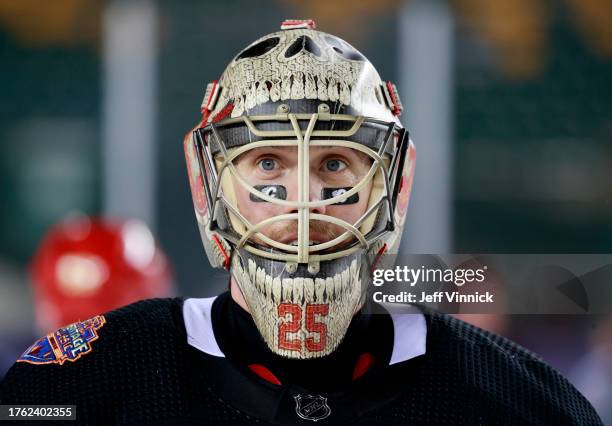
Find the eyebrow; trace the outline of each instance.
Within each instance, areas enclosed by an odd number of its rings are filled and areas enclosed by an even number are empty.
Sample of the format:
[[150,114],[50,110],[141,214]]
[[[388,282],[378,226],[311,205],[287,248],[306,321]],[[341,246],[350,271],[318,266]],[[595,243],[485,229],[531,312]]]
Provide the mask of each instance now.
[[[266,146],[254,148],[242,154],[235,159],[235,161],[239,161],[243,158],[250,153],[257,154],[258,151],[287,151],[298,147],[292,146],[280,146],[268,145]],[[367,163],[373,163],[373,158],[362,152],[351,148],[338,146],[328,145],[324,145],[320,146],[317,146],[314,148],[326,150],[335,149],[344,149],[348,150],[353,153],[361,160]]]
[[[334,149],[345,149],[355,153],[358,155],[363,155],[368,158],[372,158],[364,153],[355,149],[347,147],[342,146],[326,145],[318,145],[311,148],[327,150]],[[249,151],[249,152],[253,151],[269,149],[275,150],[288,151],[286,150],[297,148],[296,146],[279,146],[269,145],[267,146],[255,148]]]

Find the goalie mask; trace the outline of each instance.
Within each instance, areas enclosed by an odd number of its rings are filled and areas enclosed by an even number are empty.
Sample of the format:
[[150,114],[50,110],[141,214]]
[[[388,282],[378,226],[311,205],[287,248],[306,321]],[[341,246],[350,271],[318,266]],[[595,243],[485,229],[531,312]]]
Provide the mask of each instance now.
[[352,46],[337,37],[315,30],[313,21],[284,21],[280,32],[267,35],[251,44],[234,58],[219,79],[208,85],[202,106],[202,121],[185,137],[184,146],[196,216],[207,255],[213,266],[228,269],[243,294],[254,321],[266,343],[273,352],[289,358],[313,358],[327,355],[339,345],[353,316],[363,304],[372,269],[382,254],[394,254],[398,249],[414,171],[415,150],[398,118],[402,109],[395,85],[382,81],[370,62]]

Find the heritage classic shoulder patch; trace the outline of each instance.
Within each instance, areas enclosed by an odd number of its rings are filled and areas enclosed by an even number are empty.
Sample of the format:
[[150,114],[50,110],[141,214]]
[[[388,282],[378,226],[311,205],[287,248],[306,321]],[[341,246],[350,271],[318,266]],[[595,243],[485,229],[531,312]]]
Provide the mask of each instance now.
[[46,364],[55,363],[61,365],[68,360],[74,362],[82,356],[92,351],[92,342],[98,339],[97,331],[106,323],[104,316],[99,315],[88,320],[71,324],[45,336],[37,341],[25,351],[16,362],[25,362],[33,364]]

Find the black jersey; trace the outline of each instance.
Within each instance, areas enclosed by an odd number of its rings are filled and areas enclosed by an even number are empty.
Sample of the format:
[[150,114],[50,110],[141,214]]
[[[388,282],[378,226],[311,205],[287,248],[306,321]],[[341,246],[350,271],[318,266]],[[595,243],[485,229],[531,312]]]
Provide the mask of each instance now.
[[[247,330],[245,335],[237,332],[245,318],[231,319],[230,298],[227,293],[215,299],[156,299],[139,302],[59,330],[36,342],[7,373],[0,386],[0,404],[68,404],[77,406],[77,422],[94,424],[194,424],[217,425],[270,424],[328,424],[375,425],[466,424],[597,425],[602,423],[590,404],[566,379],[534,355],[508,340],[445,315],[436,313],[408,314],[399,319],[388,315],[358,316],[336,354],[330,358],[303,364],[271,358]],[[310,381],[305,378],[317,374],[324,379]],[[327,385],[324,377],[333,377]]]

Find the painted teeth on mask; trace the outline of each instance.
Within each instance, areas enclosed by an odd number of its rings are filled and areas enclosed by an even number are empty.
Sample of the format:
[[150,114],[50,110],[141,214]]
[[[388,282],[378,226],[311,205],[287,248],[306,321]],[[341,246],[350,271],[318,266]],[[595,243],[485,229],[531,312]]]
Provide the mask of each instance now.
[[274,288],[281,288],[281,279],[278,277],[277,277],[273,279],[270,290],[270,294],[267,296],[268,300],[272,300],[273,295],[274,291]]
[[251,282],[255,283],[256,281],[256,273],[257,267],[255,261],[251,259],[248,260],[249,277],[251,281]]
[[348,284],[350,281],[350,272],[348,268],[344,270],[343,270],[341,274],[342,285],[341,288],[343,293],[346,293],[348,289]]
[[266,274],[263,268],[258,268],[257,271],[257,286],[260,292],[265,292],[265,284]]
[[298,286],[295,282],[293,286],[290,282],[286,284],[284,280],[283,282],[282,289],[282,302],[292,302],[292,295],[293,291],[292,291],[295,287],[299,287]]
[[341,276],[340,274],[336,274],[333,278],[334,282],[334,295],[336,299],[337,300],[342,298],[342,281]]
[[351,277],[353,280],[357,280],[359,277],[359,271],[357,265],[357,263],[354,259],[350,266],[350,273]]
[[[272,294],[274,302],[278,304],[281,303],[281,283],[280,279],[278,280],[273,280],[272,287]],[[287,284],[284,279],[282,284],[287,285]]]
[[[273,284],[273,278],[269,275],[266,274],[264,289],[265,290],[261,292],[266,295],[266,298],[270,298],[271,289]],[[276,279],[280,281],[279,277],[278,279],[277,277]]]
[[304,301],[307,303],[311,303],[315,301],[314,296],[314,282],[312,278],[304,278],[303,282],[304,290]]
[[334,292],[334,281],[332,277],[328,277],[325,279],[326,289],[326,293],[329,300],[334,300],[335,295]]
[[256,265],[255,261],[248,259],[248,273],[240,268],[240,273],[246,276],[258,292],[268,300],[272,300],[276,303],[288,302],[299,303],[324,303],[328,301],[344,299],[352,294],[352,287],[361,284],[360,269],[357,261],[353,260],[347,268],[332,277],[314,279],[301,277],[291,278],[285,278],[273,277],[267,274],[265,269]]
[[304,286],[303,282],[298,281],[299,277],[294,280],[293,289],[293,302],[298,304],[302,304],[304,300]]
[[325,280],[316,277],[314,285],[315,291],[315,302],[318,303],[324,303],[325,301],[324,295],[325,285]]
[[[251,307],[254,319],[268,346],[282,355],[292,358],[310,358],[324,356],[336,348],[343,336],[342,330],[347,327],[354,313],[354,309],[344,309],[343,306],[357,307],[361,294],[360,264],[355,259],[342,271],[331,277],[314,279],[301,277],[287,278],[273,277],[267,274],[265,268],[257,267],[256,263],[249,259],[248,266],[243,267],[238,259],[233,262],[233,272],[238,280],[247,300],[254,304]],[[278,317],[278,305],[282,302],[292,302],[301,305],[309,303],[329,303],[329,314],[324,318],[328,328],[328,344],[325,350],[314,356],[305,352],[298,352],[287,350],[279,350],[278,343],[278,323],[283,320]],[[308,335],[303,328],[298,332],[303,340]]]

